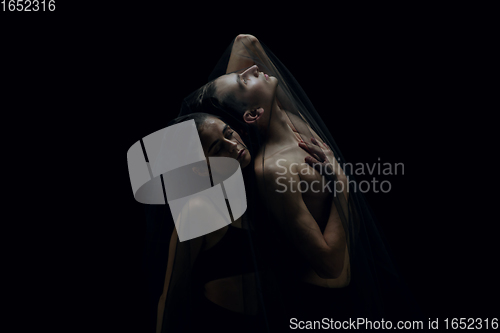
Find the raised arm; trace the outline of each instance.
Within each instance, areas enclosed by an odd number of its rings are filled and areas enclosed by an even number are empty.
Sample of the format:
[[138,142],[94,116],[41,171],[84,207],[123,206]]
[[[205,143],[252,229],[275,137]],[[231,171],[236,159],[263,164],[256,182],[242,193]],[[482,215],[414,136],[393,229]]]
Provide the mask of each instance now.
[[[261,44],[255,36],[246,34],[240,34],[235,38],[227,68],[225,73],[230,73],[245,69],[256,64],[259,66],[259,70],[265,72],[270,75],[277,76],[278,80],[282,78],[277,74],[277,70],[272,62],[269,58]],[[296,112],[294,102],[289,99],[292,97],[279,86],[276,96],[278,106],[286,111],[294,111],[287,113],[287,121],[291,128],[302,136],[306,141],[311,135],[321,142],[321,138],[298,116],[293,112]]]
[[268,163],[264,170],[265,180],[262,185],[263,193],[270,209],[285,235],[296,247],[320,277],[326,279],[331,279],[339,277],[343,270],[346,245],[346,239],[342,223],[333,203],[327,224],[323,234],[314,218],[309,211],[303,200],[299,187],[300,179],[297,168],[282,159],[278,163]]
[[[255,36],[247,34],[240,34],[235,38],[228,63],[226,73],[230,73],[246,69],[247,68],[256,64],[259,66],[259,70],[265,72],[266,74],[276,76],[276,69],[259,41]],[[281,100],[287,100],[287,97],[282,92],[277,94],[276,99],[281,108]]]
[[255,36],[246,34],[240,34],[235,39],[226,71],[226,73],[229,73],[245,69],[255,64],[256,56],[259,62],[270,68],[271,64],[268,57],[259,41]]

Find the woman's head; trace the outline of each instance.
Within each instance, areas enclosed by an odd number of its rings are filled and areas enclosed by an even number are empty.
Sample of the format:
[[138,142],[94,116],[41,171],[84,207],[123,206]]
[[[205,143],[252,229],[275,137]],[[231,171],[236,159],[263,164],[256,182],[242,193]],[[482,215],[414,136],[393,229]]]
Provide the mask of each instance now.
[[220,112],[220,109],[230,113],[239,121],[251,124],[264,116],[266,112],[269,113],[276,99],[274,99],[278,82],[276,78],[268,75],[260,71],[258,67],[254,65],[245,70],[240,73],[231,73],[223,75],[207,84],[198,90],[193,106],[198,110],[202,110],[205,112]]
[[228,123],[213,115],[205,113],[193,113],[177,118],[168,125],[172,125],[189,120],[194,120],[200,138],[204,153],[206,157],[227,157],[237,159],[242,169],[249,165],[251,160],[251,155],[241,137]]

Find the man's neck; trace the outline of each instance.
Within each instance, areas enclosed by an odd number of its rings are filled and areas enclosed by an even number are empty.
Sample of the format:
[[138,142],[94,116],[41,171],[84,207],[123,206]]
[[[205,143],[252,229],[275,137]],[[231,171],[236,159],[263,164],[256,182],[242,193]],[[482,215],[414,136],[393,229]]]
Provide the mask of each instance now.
[[287,121],[288,119],[286,113],[280,108],[276,102],[273,104],[273,108],[269,120],[267,120],[268,123],[261,127],[261,130],[265,132],[266,136],[265,145],[273,144],[278,144],[283,147],[290,144],[296,144],[297,141],[292,131],[289,126]]

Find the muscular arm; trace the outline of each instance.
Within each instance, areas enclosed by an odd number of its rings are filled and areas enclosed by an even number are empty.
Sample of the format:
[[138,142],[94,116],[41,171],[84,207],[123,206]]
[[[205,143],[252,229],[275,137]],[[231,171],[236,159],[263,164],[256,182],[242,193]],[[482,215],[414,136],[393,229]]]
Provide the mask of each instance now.
[[255,36],[244,34],[239,34],[235,39],[226,71],[226,73],[229,73],[240,70],[245,69],[255,64],[255,57],[258,56],[260,61],[263,61],[266,67],[269,60],[259,41]]
[[[260,70],[270,75],[276,76],[276,69],[266,53],[258,39],[255,36],[246,34],[240,34],[235,38],[226,70],[226,74],[242,70],[256,64],[258,65]],[[280,100],[287,99],[283,93],[278,92],[276,97],[277,103],[281,106]]]
[[305,204],[298,186],[300,179],[295,168],[282,159],[278,164],[269,162],[264,171],[265,179],[265,184],[261,184],[269,207],[285,235],[297,248],[318,275],[322,278],[328,279],[337,278],[343,271],[346,243],[344,230],[340,219],[333,204],[330,213],[327,224],[323,233]]

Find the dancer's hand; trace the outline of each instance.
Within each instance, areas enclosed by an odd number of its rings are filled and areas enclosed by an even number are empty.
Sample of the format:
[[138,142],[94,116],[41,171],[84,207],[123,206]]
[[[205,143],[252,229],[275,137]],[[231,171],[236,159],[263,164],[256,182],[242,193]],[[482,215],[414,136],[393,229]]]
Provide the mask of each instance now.
[[300,139],[299,146],[306,151],[312,155],[317,161],[324,162],[328,162],[332,163],[334,156],[333,151],[325,143],[317,141],[314,137],[311,137],[312,144],[309,144]]
[[311,155],[305,158],[305,162],[315,169],[322,175],[329,179],[335,179],[335,171],[330,161],[333,161],[334,157],[332,150],[324,143],[319,143],[313,136],[311,139],[312,144],[309,144],[303,141],[299,141],[299,146]]

